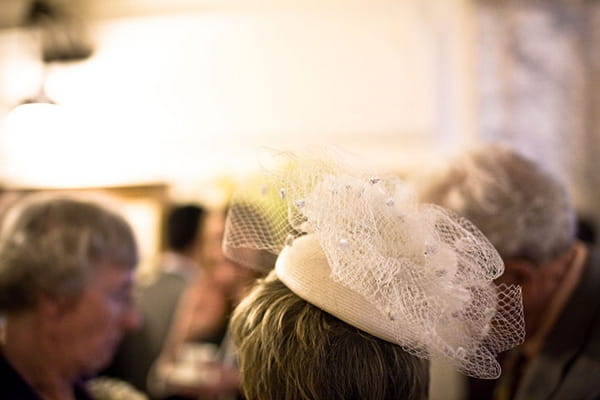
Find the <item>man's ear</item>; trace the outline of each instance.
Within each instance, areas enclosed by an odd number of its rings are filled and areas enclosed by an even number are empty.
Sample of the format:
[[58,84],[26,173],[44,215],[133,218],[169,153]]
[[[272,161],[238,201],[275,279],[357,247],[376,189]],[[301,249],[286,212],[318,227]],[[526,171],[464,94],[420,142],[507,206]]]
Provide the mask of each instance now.
[[59,307],[58,303],[57,296],[45,292],[41,292],[37,297],[37,309],[40,314],[46,319],[47,318],[54,319],[59,313]]
[[37,303],[37,308],[39,313],[47,320],[58,320],[62,318],[71,303],[70,299],[64,296],[50,293],[48,292],[42,292],[38,294]]
[[505,272],[498,280],[498,282],[502,282],[524,286],[536,279],[537,266],[532,262],[522,259],[512,259],[505,262]]

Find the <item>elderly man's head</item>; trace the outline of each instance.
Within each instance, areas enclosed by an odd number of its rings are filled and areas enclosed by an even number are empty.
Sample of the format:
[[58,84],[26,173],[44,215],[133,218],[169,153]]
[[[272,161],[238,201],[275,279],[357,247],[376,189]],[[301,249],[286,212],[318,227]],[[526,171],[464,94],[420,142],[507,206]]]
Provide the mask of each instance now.
[[575,213],[568,194],[564,186],[540,166],[504,145],[488,145],[476,148],[456,159],[445,172],[431,183],[425,192],[423,200],[443,205],[468,218],[483,232],[497,249],[505,261],[514,258],[522,258],[540,264],[551,260],[570,246],[575,239]]
[[138,258],[135,240],[131,228],[121,216],[94,202],[55,194],[39,194],[28,196],[16,203],[6,214],[0,236],[0,312],[7,317],[7,346],[11,346],[10,339],[22,339],[15,336],[30,321],[36,321],[38,332],[27,332],[27,335],[40,335],[42,341],[53,342],[52,350],[61,355],[61,360],[48,368],[62,368],[67,373],[77,374],[93,372],[103,367],[110,359],[124,332],[137,326],[138,316],[133,304],[132,293],[133,271]]
[[474,149],[453,160],[445,171],[426,183],[421,198],[424,202],[436,203],[456,212],[473,222],[484,234],[496,248],[504,260],[506,270],[500,281],[522,284],[526,319],[529,333],[536,329],[536,317],[547,303],[550,293],[548,280],[553,279],[575,240],[575,212],[565,186],[537,164],[504,145],[485,145]]

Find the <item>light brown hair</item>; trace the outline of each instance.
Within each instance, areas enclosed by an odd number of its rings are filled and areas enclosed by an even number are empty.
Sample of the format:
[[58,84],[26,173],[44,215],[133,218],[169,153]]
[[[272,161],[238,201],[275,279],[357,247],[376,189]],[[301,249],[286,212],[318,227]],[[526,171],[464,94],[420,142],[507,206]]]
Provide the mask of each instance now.
[[414,400],[427,398],[429,376],[427,361],[410,355],[399,346],[375,337],[341,321],[300,298],[285,286],[272,272],[267,278],[261,281],[235,310],[231,324],[233,339],[238,349],[243,392],[248,400],[308,400],[355,399],[384,400],[401,399]]

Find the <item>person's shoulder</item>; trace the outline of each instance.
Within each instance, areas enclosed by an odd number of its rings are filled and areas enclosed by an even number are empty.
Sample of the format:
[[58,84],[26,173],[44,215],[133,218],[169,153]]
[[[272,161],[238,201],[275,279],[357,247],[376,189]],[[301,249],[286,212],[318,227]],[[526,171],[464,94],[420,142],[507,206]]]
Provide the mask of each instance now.
[[187,282],[185,277],[175,272],[167,271],[160,271],[151,279],[143,283],[140,283],[137,290],[140,296],[153,296],[158,293],[162,293],[171,290],[180,291],[186,286]]

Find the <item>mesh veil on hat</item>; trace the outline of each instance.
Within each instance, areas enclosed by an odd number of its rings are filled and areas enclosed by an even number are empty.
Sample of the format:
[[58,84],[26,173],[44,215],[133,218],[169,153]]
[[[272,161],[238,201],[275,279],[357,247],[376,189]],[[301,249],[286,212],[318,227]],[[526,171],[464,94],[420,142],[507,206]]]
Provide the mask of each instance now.
[[223,247],[227,256],[247,265],[254,264],[243,249],[267,251],[278,256],[275,271],[280,280],[300,297],[351,325],[380,338],[402,346],[406,351],[418,357],[446,359],[466,375],[482,378],[498,378],[501,369],[494,355],[522,343],[525,336],[520,286],[495,285],[492,281],[503,273],[504,265],[498,253],[478,229],[468,221],[438,206],[418,203],[410,188],[399,179],[368,176],[345,172],[324,161],[305,161],[289,156],[287,164],[280,171],[267,174],[263,182],[250,185],[234,195],[226,223]]

